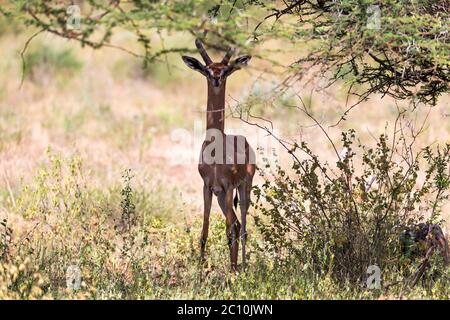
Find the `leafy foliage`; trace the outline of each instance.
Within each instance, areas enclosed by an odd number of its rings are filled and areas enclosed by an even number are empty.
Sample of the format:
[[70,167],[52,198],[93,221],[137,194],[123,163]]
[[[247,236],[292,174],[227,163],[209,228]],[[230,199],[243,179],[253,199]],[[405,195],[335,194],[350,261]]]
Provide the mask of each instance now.
[[[339,80],[347,81],[349,85],[349,93],[355,93],[362,99],[375,92],[401,99],[411,98],[424,103],[436,104],[437,98],[449,90],[449,11],[448,1],[425,0],[413,1],[408,0],[400,1],[391,0],[382,2],[369,0],[361,1],[348,0],[311,2],[303,1],[292,1],[284,10],[276,9],[274,15],[279,22],[285,15],[296,19],[286,23],[280,22],[279,26],[289,40],[296,41],[300,40],[315,44],[307,55],[297,61],[300,76],[305,62],[320,66],[322,72],[332,71],[333,82]],[[363,86],[359,93],[353,88]],[[302,24],[299,31],[298,24]]]
[[10,1],[0,9],[4,16],[21,20],[26,25],[67,38],[79,41],[82,45],[97,48],[118,46],[113,43],[112,36],[119,28],[131,31],[142,48],[142,53],[133,52],[125,48],[119,48],[143,59],[145,65],[165,54],[192,51],[192,47],[164,47],[164,41],[161,49],[155,49],[154,33],[161,35],[165,32],[180,32],[204,38],[206,30],[209,34],[204,41],[208,47],[224,51],[230,46],[244,51],[248,51],[277,65],[283,65],[272,59],[268,48],[258,55],[257,48],[270,40],[285,40],[297,46],[307,44],[309,49],[305,56],[298,52],[295,60],[287,66],[289,83],[303,77],[307,69],[313,66],[319,66],[322,75],[331,72],[330,84],[340,80],[348,82],[348,93],[358,95],[362,101],[373,93],[380,93],[400,99],[411,99],[425,103],[436,104],[438,97],[449,90],[449,6],[447,0],[395,0],[383,1],[367,0],[267,1],[263,0],[213,1],[200,0],[150,1],[81,1],[81,29],[75,29],[67,24],[74,13],[66,11],[72,1],[51,2],[39,0],[27,1]]
[[[273,169],[269,163],[260,171],[265,183],[255,188],[257,207],[263,213],[256,221],[264,237],[267,248],[281,261],[299,261],[307,266],[315,274],[330,275],[340,283],[362,284],[366,278],[367,267],[377,264],[386,275],[409,270],[412,262],[404,258],[400,245],[400,236],[404,230],[417,226],[419,222],[441,223],[439,207],[448,196],[449,183],[450,144],[434,151],[429,148],[414,153],[414,138],[409,139],[398,129],[391,140],[386,134],[381,135],[375,147],[356,144],[355,132],[351,130],[342,134],[343,155],[336,152],[337,160],[335,166],[321,162],[318,156],[314,154],[306,143],[296,144],[289,151],[295,159],[291,171],[287,172],[278,165]],[[305,154],[305,159],[300,158],[300,153]],[[444,260],[437,257],[435,262]]]

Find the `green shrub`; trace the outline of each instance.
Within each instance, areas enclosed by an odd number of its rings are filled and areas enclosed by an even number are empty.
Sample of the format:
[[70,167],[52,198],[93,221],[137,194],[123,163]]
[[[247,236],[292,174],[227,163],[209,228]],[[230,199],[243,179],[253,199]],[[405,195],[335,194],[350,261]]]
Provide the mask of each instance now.
[[[277,165],[273,171],[269,164],[259,170],[265,182],[255,188],[256,206],[262,213],[255,219],[265,241],[264,248],[273,254],[276,260],[302,265],[313,274],[322,278],[330,275],[336,284],[357,286],[366,284],[368,266],[375,265],[381,269],[385,280],[397,281],[397,275],[405,275],[408,268],[414,271],[418,261],[405,261],[400,246],[400,235],[406,228],[414,226],[423,221],[440,224],[440,206],[446,198],[449,187],[450,145],[434,150],[427,148],[415,153],[413,145],[414,138],[410,141],[398,132],[391,140],[383,133],[374,147],[357,144],[354,130],[342,133],[342,145],[346,151],[344,156],[335,151],[338,158],[335,166],[322,162],[306,143],[296,144],[289,151],[295,161],[290,172]],[[440,257],[436,254],[433,264],[443,270]],[[307,155],[306,159],[300,158],[299,152]]]
[[39,82],[41,83],[49,80],[49,78],[60,77],[65,81],[77,73],[82,68],[82,63],[75,54],[71,48],[56,48],[53,46],[40,43],[30,48],[25,56],[25,74],[33,81]]
[[[152,259],[157,257],[159,247],[163,241],[158,237],[165,232],[163,223],[154,222],[159,220],[156,216],[152,218],[152,212],[144,212],[151,207],[141,202],[158,197],[134,197],[135,190],[131,186],[132,175],[128,169],[124,174],[123,187],[100,190],[90,188],[87,183],[89,176],[84,170],[81,159],[77,156],[66,158],[49,151],[49,162],[41,166],[33,182],[24,186],[16,199],[16,206],[7,208],[24,219],[25,230],[10,229],[6,222],[1,224],[0,233],[1,244],[0,249],[5,257],[3,261],[11,261],[13,266],[20,264],[26,258],[31,268],[44,277],[39,286],[43,293],[55,298],[70,297],[86,298],[90,297],[109,298],[142,297],[152,283],[153,271],[155,264]],[[82,276],[81,288],[74,291],[66,288],[66,272],[71,265],[80,269]],[[7,296],[13,296],[20,293],[16,287],[8,285]],[[172,204],[161,201],[159,205],[161,210]],[[10,244],[8,236],[13,232],[15,241]]]

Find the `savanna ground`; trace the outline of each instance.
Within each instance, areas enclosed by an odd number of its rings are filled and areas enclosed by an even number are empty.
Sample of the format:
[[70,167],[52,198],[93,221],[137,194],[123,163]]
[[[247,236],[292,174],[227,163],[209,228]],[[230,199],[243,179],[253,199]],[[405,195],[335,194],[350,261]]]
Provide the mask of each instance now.
[[[197,170],[196,161],[203,135],[206,99],[206,83],[202,77],[186,68],[177,54],[168,55],[143,71],[140,60],[119,50],[105,48],[97,51],[42,33],[32,42],[25,55],[27,67],[24,82],[20,87],[22,68],[20,52],[31,33],[2,21],[0,25],[0,201],[1,234],[0,298],[183,299],[335,299],[388,298],[449,298],[448,282],[438,282],[431,290],[418,285],[406,293],[400,285],[374,290],[338,283],[329,275],[316,276],[302,263],[278,264],[271,253],[264,251],[261,236],[252,219],[260,212],[251,208],[249,222],[249,266],[236,274],[230,273],[224,220],[215,202],[212,209],[207,265],[199,266],[199,241],[202,219],[202,182]],[[332,159],[333,150],[318,128],[298,110],[286,106],[299,103],[297,96],[288,92],[271,104],[266,97],[282,75],[275,73],[262,61],[254,58],[247,69],[232,76],[227,84],[229,108],[226,126],[228,131],[243,130],[254,147],[262,147],[271,158],[274,147],[280,163],[287,163],[290,157],[264,132],[233,117],[234,106],[244,100],[254,104],[254,114],[271,120],[278,136],[306,141],[323,160]],[[316,117],[324,123],[332,140],[338,142],[342,130],[354,128],[363,144],[371,145],[379,135],[392,129],[399,107],[392,99],[374,96],[350,112],[346,120],[333,127],[346,109],[346,88],[340,83],[324,91],[315,90],[321,83],[303,81],[295,89],[311,107]],[[419,146],[450,141],[450,100],[444,96],[436,107],[430,108],[423,106],[407,112],[407,119],[419,126],[426,117],[428,122],[417,142]],[[69,291],[66,283],[67,271],[71,265],[81,270],[81,288]],[[165,46],[175,43],[193,46],[193,39],[183,34],[172,34],[165,39]],[[114,35],[116,43],[128,48],[134,45],[127,31]],[[450,228],[450,208],[447,203],[442,209],[445,233]],[[278,54],[278,60],[287,59],[294,51],[306,49],[286,46],[285,54]],[[283,43],[266,44],[279,47]]]

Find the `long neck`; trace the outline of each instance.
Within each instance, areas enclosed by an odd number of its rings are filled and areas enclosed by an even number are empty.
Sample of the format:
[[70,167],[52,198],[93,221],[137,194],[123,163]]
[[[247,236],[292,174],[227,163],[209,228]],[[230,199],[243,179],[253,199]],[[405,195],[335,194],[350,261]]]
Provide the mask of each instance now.
[[213,87],[208,81],[208,87],[207,110],[207,114],[206,129],[217,129],[224,133],[225,109],[225,89],[226,85],[225,81],[218,87]]

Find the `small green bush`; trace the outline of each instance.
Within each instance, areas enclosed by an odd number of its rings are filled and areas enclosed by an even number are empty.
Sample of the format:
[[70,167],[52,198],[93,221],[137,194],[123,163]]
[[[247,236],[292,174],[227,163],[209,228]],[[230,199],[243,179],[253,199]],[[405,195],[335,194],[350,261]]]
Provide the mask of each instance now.
[[82,68],[82,63],[75,54],[71,48],[56,48],[53,46],[40,43],[30,48],[25,57],[25,75],[29,77],[33,81],[42,83],[48,80],[48,78],[52,78],[60,76],[66,80],[78,72]]
[[[263,248],[272,253],[276,260],[302,265],[314,275],[321,277],[331,276],[334,282],[342,285],[365,286],[368,266],[375,265],[382,270],[385,280],[398,281],[397,274],[404,284],[409,279],[402,277],[413,272],[420,261],[405,260],[400,247],[400,234],[406,229],[424,221],[438,224],[442,223],[440,216],[440,205],[447,199],[449,187],[450,145],[434,150],[427,148],[415,153],[413,147],[414,137],[410,142],[405,136],[398,133],[391,140],[383,133],[374,147],[357,144],[354,130],[342,133],[342,146],[347,151],[340,155],[334,146],[338,160],[334,166],[322,162],[306,143],[297,144],[289,151],[295,161],[290,172],[277,165],[273,171],[269,163],[259,170],[265,182],[255,188],[256,206],[262,213],[255,219],[265,241]],[[436,254],[432,264],[442,270],[442,258]],[[300,158],[299,152],[306,155],[305,159]]]
[[[401,286],[376,291],[362,290],[348,281],[338,280],[333,272],[326,273],[325,267],[342,265],[331,262],[325,266],[326,254],[335,248],[345,248],[343,244],[328,245],[323,251],[309,253],[307,248],[324,240],[315,234],[291,255],[280,260],[279,253],[289,247],[285,246],[279,250],[257,250],[264,245],[258,231],[250,224],[248,244],[249,263],[246,269],[234,274],[230,273],[224,219],[218,212],[212,215],[206,265],[199,265],[199,237],[202,224],[201,214],[181,222],[177,197],[170,197],[164,189],[142,188],[136,182],[130,170],[124,172],[121,184],[113,188],[97,189],[89,186],[90,177],[79,156],[64,157],[49,151],[49,160],[38,169],[35,179],[26,184],[16,195],[15,205],[6,202],[1,212],[9,212],[9,219],[0,223],[0,299],[39,299],[43,298],[64,299],[316,299],[368,299],[383,296],[396,298],[403,295]],[[448,271],[440,270],[441,274],[426,291],[420,285],[408,292],[407,298],[449,298]],[[67,288],[68,269],[74,266],[79,269],[81,277],[80,287]],[[322,267],[324,271],[320,274],[311,268],[311,257],[324,257],[314,267]],[[383,281],[394,281],[398,273],[383,269]],[[308,253],[302,260],[297,256],[301,252]]]

